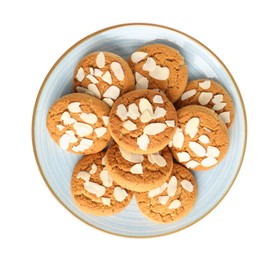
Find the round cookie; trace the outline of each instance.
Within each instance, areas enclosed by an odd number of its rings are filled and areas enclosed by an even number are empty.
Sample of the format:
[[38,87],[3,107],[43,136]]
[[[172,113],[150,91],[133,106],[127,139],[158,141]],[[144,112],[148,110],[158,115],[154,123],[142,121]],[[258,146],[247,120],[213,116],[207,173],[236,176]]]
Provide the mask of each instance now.
[[166,147],[161,151],[154,154],[143,155],[141,154],[135,154],[128,152],[123,148],[118,146],[114,141],[109,147],[106,154],[106,165],[109,172],[113,179],[121,186],[133,191],[142,192],[151,190],[160,186],[165,182],[171,173],[173,165],[173,159],[171,154],[168,148]]
[[170,101],[173,103],[177,101],[185,89],[187,83],[188,77],[188,71],[184,59],[177,50],[173,48],[163,44],[152,44],[141,47],[137,50],[129,57],[128,62],[135,75],[136,83],[136,89],[158,89],[165,93]]
[[172,173],[164,184],[157,188],[148,192],[136,193],[135,196],[138,206],[142,213],[151,220],[160,223],[170,223],[178,220],[184,217],[191,211],[194,206],[196,200],[197,194],[197,185],[194,177],[191,172],[182,166],[174,163]]
[[152,90],[135,90],[124,95],[117,99],[110,113],[110,122],[109,126],[110,134],[117,143],[126,150],[132,153],[143,154],[148,154],[157,152],[163,149],[170,141],[175,133],[177,122],[177,114],[174,106],[163,93]]
[[135,89],[134,88],[135,82],[134,76],[128,64],[124,59],[117,55],[109,52],[94,52],[85,57],[80,61],[76,67],[74,72],[73,85],[73,92],[87,93],[92,95],[102,100],[111,107],[116,99],[121,95]]
[[84,156],[76,165],[73,172],[71,180],[71,191],[73,199],[77,206],[83,211],[90,214],[101,216],[111,215],[119,212],[128,206],[133,196],[133,192],[124,189],[114,182],[109,174],[105,165],[105,152],[100,152],[95,154]]
[[226,124],[221,119],[213,110],[203,106],[193,105],[182,107],[182,109],[177,110],[178,120],[178,126],[174,136],[169,146],[173,155],[176,160],[188,168],[195,170],[207,170],[218,164],[226,155],[229,145],[229,133]]
[[105,103],[98,99],[86,94],[74,93],[62,97],[55,102],[48,111],[47,120],[47,127],[50,134],[54,140],[62,149],[79,154],[87,154],[96,153],[104,149],[110,140],[110,135],[107,130],[110,108]]
[[235,110],[233,102],[231,97],[222,85],[212,80],[206,79],[200,79],[196,80],[190,81],[186,87],[185,91],[178,100],[175,104],[176,108],[179,109],[187,105],[202,105],[212,109],[220,116],[222,120],[226,123],[227,127],[231,127],[234,120],[235,114]]

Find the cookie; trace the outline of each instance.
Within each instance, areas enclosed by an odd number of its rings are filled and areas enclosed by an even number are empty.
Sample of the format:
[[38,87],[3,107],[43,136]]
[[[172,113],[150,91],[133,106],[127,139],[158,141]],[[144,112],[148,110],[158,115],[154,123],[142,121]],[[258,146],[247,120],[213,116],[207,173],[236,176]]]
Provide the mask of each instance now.
[[76,165],[73,172],[71,180],[71,191],[73,199],[77,206],[83,211],[90,214],[101,216],[111,215],[119,212],[128,206],[133,196],[133,192],[121,187],[113,181],[105,166],[105,152],[100,152],[95,154],[84,156]]
[[178,126],[174,136],[169,146],[174,157],[178,162],[190,169],[197,170],[207,170],[213,167],[222,161],[226,154],[229,146],[229,134],[227,126],[219,116],[213,110],[203,106],[193,105],[182,107],[182,109],[177,110],[178,120]]
[[96,153],[104,149],[110,140],[110,135],[107,130],[110,108],[102,101],[88,94],[74,93],[62,97],[55,102],[48,111],[47,120],[47,127],[50,134],[54,140],[62,149],[79,154],[87,154]]
[[227,127],[231,127],[234,120],[235,114],[235,110],[233,102],[231,97],[222,85],[212,80],[206,79],[197,79],[199,80],[194,80],[188,83],[184,92],[179,99],[175,104],[176,108],[179,109],[187,105],[202,105],[212,109],[220,116],[222,120],[226,123]]
[[177,50],[166,45],[162,44],[152,44],[141,47],[137,50],[129,57],[128,62],[135,75],[136,83],[135,89],[158,89],[165,93],[168,98],[172,103],[176,102],[181,95],[184,91],[187,83],[188,77],[188,71],[184,59]]
[[171,173],[173,165],[173,159],[171,154],[168,148],[166,146],[162,151],[152,154],[145,155],[139,154],[134,154],[127,151],[123,148],[118,146],[114,141],[109,147],[106,154],[106,162],[107,168],[110,174],[115,181],[121,186],[131,190],[139,192],[148,191],[152,189],[156,188],[160,186],[166,181],[168,177]]
[[113,138],[118,144],[120,146],[131,153],[144,154],[148,154],[157,152],[163,149],[170,141],[175,133],[177,120],[177,114],[174,106],[167,98],[164,94],[153,90],[135,90],[124,95],[117,99],[110,113],[110,122],[109,127],[110,133]]
[[87,93],[102,100],[111,107],[116,99],[121,95],[135,89],[134,88],[135,81],[134,76],[128,64],[124,59],[117,55],[109,52],[94,52],[85,57],[80,61],[76,67],[74,72],[73,87],[73,92]]
[[135,197],[139,208],[143,214],[151,220],[160,223],[170,223],[179,220],[185,216],[191,211],[194,206],[196,200],[197,194],[197,185],[194,177],[191,172],[182,166],[177,164],[173,165],[172,175],[170,175],[166,182],[159,187],[148,192],[136,193]]

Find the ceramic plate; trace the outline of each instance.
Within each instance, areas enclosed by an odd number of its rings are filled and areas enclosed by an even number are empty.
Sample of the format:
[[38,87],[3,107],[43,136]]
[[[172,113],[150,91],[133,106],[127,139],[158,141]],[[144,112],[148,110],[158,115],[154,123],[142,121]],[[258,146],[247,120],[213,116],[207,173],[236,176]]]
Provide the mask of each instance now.
[[[32,131],[34,152],[39,168],[44,179],[53,194],[61,203],[65,207],[79,219],[94,227],[113,234],[131,237],[149,237],[167,234],[181,230],[193,224],[208,214],[224,197],[232,185],[239,171],[244,155],[246,143],[246,119],[243,101],[236,83],[225,65],[205,46],[191,37],[179,31],[162,26],[149,24],[125,24],[112,27],[96,32],[81,40],[68,50],[62,56],[54,65],[46,77],[38,94],[34,110]],[[225,87],[233,99],[236,111],[236,116],[230,132],[231,138],[229,150],[224,160],[212,170],[194,173],[198,184],[199,193],[195,206],[189,215],[177,222],[170,224],[159,224],[152,222],[140,213],[134,198],[128,207],[120,213],[106,217],[101,217],[85,214],[77,208],[72,199],[70,191],[70,182],[72,170],[81,156],[62,151],[51,138],[47,131],[46,120],[48,110],[55,100],[66,94],[71,93],[71,85],[74,69],[80,59],[94,51],[109,51],[126,58],[139,47],[151,43],[163,43],[178,49],[185,59],[189,72],[189,79],[207,78],[214,79]]]

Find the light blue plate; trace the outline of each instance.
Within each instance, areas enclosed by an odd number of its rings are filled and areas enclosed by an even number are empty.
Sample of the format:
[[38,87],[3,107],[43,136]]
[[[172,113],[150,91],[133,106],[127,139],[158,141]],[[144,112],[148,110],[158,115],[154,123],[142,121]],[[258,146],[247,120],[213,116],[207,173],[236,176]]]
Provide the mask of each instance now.
[[[88,36],[77,43],[62,55],[49,72],[40,89],[35,105],[33,117],[33,144],[35,156],[42,175],[46,183],[56,198],[74,215],[88,224],[104,231],[119,235],[133,237],[147,237],[163,235],[183,229],[193,224],[208,214],[224,197],[232,185],[239,171],[244,155],[246,143],[246,117],[243,102],[238,88],[233,78],[223,63],[208,49],[198,41],[183,33],[166,27],[148,24],[124,24],[105,29]],[[230,131],[231,140],[229,149],[224,161],[210,171],[194,173],[198,184],[199,193],[195,206],[189,215],[174,224],[157,224],[150,221],[140,213],[134,199],[128,207],[120,213],[109,217],[99,217],[83,213],[75,205],[70,194],[70,181],[72,171],[80,156],[65,152],[56,145],[47,132],[46,119],[48,110],[55,100],[66,94],[71,92],[71,85],[74,69],[80,59],[94,51],[109,51],[126,58],[139,47],[151,43],[164,43],[178,49],[185,59],[189,72],[189,80],[207,77],[219,82],[225,87],[232,97],[235,105],[236,115],[233,125]]]

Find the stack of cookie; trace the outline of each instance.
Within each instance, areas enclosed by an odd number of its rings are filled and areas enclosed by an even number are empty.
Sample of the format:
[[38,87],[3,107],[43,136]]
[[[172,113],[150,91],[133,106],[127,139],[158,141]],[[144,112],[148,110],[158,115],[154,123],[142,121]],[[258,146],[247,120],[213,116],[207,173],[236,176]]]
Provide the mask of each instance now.
[[72,174],[71,189],[74,201],[80,209],[88,213],[102,216],[114,214],[127,207],[134,194],[139,208],[149,219],[161,223],[169,223],[178,220],[188,214],[195,204],[197,193],[197,182],[190,170],[208,170],[222,161],[228,149],[229,143],[229,129],[234,119],[234,108],[231,97],[219,83],[208,79],[201,79],[188,82],[188,72],[184,59],[177,50],[163,44],[154,44],[144,46],[132,53],[127,61],[113,53],[105,52],[95,52],[83,58],[75,68],[73,83],[73,93],[62,97],[53,104],[48,113],[47,126],[51,136],[61,148],[69,152],[85,155],[77,164]]

